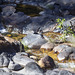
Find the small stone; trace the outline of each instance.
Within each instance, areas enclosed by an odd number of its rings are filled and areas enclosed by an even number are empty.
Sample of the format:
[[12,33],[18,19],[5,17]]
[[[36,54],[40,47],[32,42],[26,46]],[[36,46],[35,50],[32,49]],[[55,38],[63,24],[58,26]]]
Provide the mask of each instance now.
[[38,65],[43,68],[54,68],[55,66],[54,60],[49,56],[46,56],[42,58],[38,61]]
[[37,60],[37,57],[35,56],[30,56],[31,59]]
[[58,57],[58,59],[59,61],[67,59],[70,53],[69,53],[65,51],[61,52],[60,52],[57,57]]

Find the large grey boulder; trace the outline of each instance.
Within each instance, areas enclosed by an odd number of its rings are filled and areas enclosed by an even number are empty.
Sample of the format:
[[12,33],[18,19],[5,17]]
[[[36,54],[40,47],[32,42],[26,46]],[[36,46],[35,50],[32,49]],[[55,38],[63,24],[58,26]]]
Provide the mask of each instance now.
[[32,59],[29,58],[29,56],[28,58],[26,54],[22,54],[16,53],[16,55],[14,55],[12,59],[13,59],[14,62],[23,66],[24,66],[30,62],[36,62]]
[[61,52],[60,52],[57,57],[58,57],[59,62],[60,61],[68,58],[68,57],[70,53],[65,51]]
[[9,16],[3,16],[3,24],[5,28],[9,31],[11,28],[11,32],[12,31],[19,33],[22,33],[23,31],[24,26],[26,29],[26,27],[30,22],[31,24],[31,20],[29,16],[23,14],[25,13],[21,12],[18,12],[16,13],[15,13]]
[[23,38],[21,42],[24,46],[28,46],[30,48],[38,48],[39,49],[40,48],[42,44],[46,43],[46,41],[41,35],[37,34],[28,34],[27,36]]
[[55,52],[59,52],[58,56],[57,56],[59,61],[63,60],[68,58],[71,53],[74,52],[74,48],[64,44],[62,44],[57,46],[53,49]]
[[24,68],[25,72],[25,75],[44,75],[43,72],[43,71],[35,62],[31,62],[27,64],[26,65]]

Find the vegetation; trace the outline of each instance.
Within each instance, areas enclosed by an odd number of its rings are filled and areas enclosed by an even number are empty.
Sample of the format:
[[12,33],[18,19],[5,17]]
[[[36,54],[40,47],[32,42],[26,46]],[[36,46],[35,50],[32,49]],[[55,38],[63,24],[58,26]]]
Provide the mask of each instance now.
[[58,24],[59,25],[55,28],[60,28],[58,29],[62,30],[62,34],[60,38],[62,40],[65,42],[66,40],[66,36],[70,35],[73,36],[74,36],[74,33],[71,27],[70,25],[69,27],[68,23],[66,26],[62,24],[65,22],[65,19],[58,19],[60,18],[56,19],[56,21]]

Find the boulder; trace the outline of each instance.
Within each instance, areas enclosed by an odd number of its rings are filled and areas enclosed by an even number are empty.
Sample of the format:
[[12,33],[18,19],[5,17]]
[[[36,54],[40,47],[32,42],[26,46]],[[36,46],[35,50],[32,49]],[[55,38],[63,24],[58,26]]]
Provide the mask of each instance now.
[[54,47],[54,43],[53,43],[48,42],[44,44],[40,47],[42,48],[52,50]]
[[26,27],[30,22],[31,24],[31,20],[29,16],[23,14],[25,13],[22,12],[19,12],[15,13],[9,16],[3,16],[3,24],[5,29],[6,27],[7,31],[11,32],[15,31],[14,32],[18,33],[22,33],[23,32],[23,28],[27,28]]
[[53,48],[54,52],[59,52],[59,53],[65,50],[66,49],[67,51],[68,46],[70,49],[70,46],[63,44],[61,44]]
[[55,66],[54,60],[49,56],[46,56],[42,58],[38,61],[38,65],[43,68],[54,68]]
[[9,69],[12,70],[17,71],[23,68],[21,65],[17,64],[12,61],[11,60],[8,66]]
[[36,62],[34,60],[29,58],[28,56],[27,58],[27,54],[22,54],[16,53],[16,55],[14,55],[12,59],[13,59],[14,62],[23,66],[25,66],[27,63],[32,62]]
[[48,75],[58,75],[58,74],[60,70],[58,69],[55,69],[51,70],[47,70],[45,74]]
[[11,38],[7,37],[5,37],[1,35],[0,40],[0,53],[5,52],[10,53],[14,53],[19,52],[20,50],[21,49],[23,50],[20,51],[22,51],[24,51],[23,48],[23,45],[22,48],[19,47],[22,47],[19,45],[21,45],[20,42],[17,41]]
[[58,57],[59,62],[60,61],[68,58],[70,53],[69,53],[65,51],[61,52],[60,52],[57,57]]
[[54,69],[52,70],[47,70],[45,74],[48,75],[74,75],[75,73],[70,72],[66,70]]
[[0,67],[8,66],[9,62],[8,54],[6,53],[2,53],[0,56]]
[[[59,44],[55,50],[57,50],[54,52],[59,52],[58,56],[57,56],[59,61],[63,60],[68,58],[71,53],[72,53],[74,48],[70,47],[67,45],[62,45],[62,46],[60,45]],[[61,46],[61,48],[59,47]]]
[[13,14],[16,10],[13,6],[7,6],[3,8],[2,11],[2,15],[4,16],[8,16]]
[[21,42],[24,46],[28,46],[30,48],[34,48],[39,49],[41,46],[42,45],[47,42],[41,35],[37,34],[28,34],[27,36],[23,38]]
[[42,69],[34,62],[29,62],[29,63],[25,65],[24,69],[25,73],[25,75],[43,75],[43,69]]
[[72,75],[74,74],[66,70],[61,70],[58,75]]

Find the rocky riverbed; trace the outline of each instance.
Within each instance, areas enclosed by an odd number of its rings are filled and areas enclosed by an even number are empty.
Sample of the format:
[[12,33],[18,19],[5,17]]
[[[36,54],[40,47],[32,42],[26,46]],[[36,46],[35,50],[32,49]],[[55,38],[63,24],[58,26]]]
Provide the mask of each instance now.
[[75,1],[73,0],[66,0],[68,1],[62,0],[24,0],[0,0],[0,75],[75,75],[75,37],[69,36],[66,37],[66,41],[65,44],[63,40],[60,40],[60,38],[62,34],[63,28],[62,30],[55,28],[56,24],[56,19],[61,18],[61,19],[64,18],[67,20],[62,24],[66,27],[67,23],[70,26],[72,26],[75,33],[75,10]]

